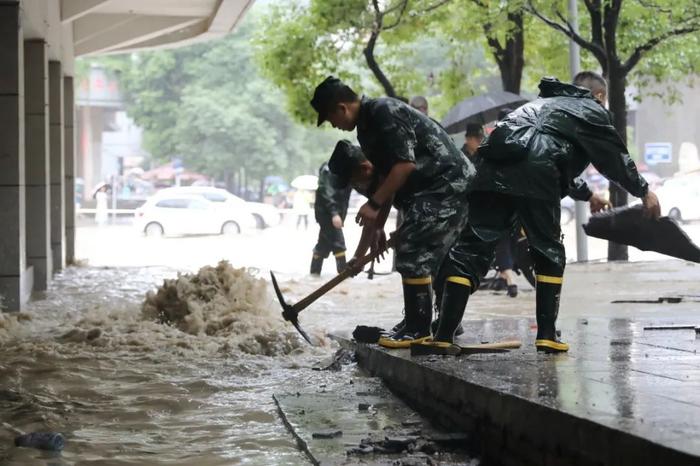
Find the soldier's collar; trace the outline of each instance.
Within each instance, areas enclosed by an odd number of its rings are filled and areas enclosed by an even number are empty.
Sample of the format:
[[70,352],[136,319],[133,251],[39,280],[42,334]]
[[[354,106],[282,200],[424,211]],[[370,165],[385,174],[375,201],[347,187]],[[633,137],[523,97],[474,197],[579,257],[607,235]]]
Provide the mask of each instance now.
[[369,103],[371,99],[363,95],[360,102],[360,107],[357,125],[358,129],[359,128],[365,129],[367,126],[367,122],[369,110]]

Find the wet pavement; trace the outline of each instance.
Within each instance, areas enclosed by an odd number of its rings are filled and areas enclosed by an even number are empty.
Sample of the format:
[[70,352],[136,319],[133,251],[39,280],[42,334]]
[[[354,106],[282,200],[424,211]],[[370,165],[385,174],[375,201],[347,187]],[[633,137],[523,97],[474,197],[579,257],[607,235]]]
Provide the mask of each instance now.
[[[467,318],[462,344],[520,338],[524,347],[506,354],[459,357],[422,356],[412,358],[407,350],[389,351],[372,346],[360,347],[360,363],[421,409],[438,412],[437,421],[477,432],[486,462],[496,456],[505,464],[571,464],[700,464],[700,337],[693,328],[700,325],[700,266],[677,261],[649,264],[595,264],[572,266],[566,276],[559,321],[563,339],[572,345],[569,354],[551,355],[535,353],[534,342],[536,328],[531,309],[521,308],[506,319],[502,308],[490,314],[481,301]],[[669,325],[671,329],[650,329]]]
[[275,394],[274,398],[285,424],[296,439],[301,450],[305,452],[312,464],[329,465],[381,465],[404,466],[415,465],[478,466],[478,460],[469,457],[463,447],[465,434],[436,429],[428,420],[416,413],[387,389],[378,378],[369,377],[356,368],[355,364],[350,364],[341,371],[329,372],[322,383],[313,387],[306,387]]

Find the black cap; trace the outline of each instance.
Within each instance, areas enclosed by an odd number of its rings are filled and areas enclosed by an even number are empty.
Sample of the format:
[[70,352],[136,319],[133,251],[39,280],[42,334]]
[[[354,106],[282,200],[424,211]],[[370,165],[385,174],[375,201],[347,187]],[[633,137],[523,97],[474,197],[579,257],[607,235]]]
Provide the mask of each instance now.
[[320,126],[327,118],[327,113],[336,102],[338,91],[350,88],[339,79],[333,76],[329,76],[315,88],[313,97],[310,103],[314,110],[318,113],[317,126]]
[[466,129],[465,136],[468,137],[484,137],[484,133],[482,125],[481,125],[477,123],[468,123]]
[[366,159],[360,147],[353,145],[349,140],[340,140],[336,145],[334,150],[329,160],[328,165],[331,172],[334,176],[333,183],[334,187],[339,188],[343,188],[348,185],[353,169]]

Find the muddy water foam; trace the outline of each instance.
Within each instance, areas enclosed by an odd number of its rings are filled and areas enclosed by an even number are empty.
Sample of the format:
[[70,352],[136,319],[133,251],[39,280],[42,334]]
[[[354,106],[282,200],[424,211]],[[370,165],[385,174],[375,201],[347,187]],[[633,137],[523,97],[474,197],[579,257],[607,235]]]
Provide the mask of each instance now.
[[[275,390],[286,389],[298,379],[308,384],[312,376],[306,368],[328,352],[328,347],[310,350],[281,318],[264,280],[223,263],[195,274],[177,276],[174,271],[161,268],[71,268],[58,277],[45,299],[36,301],[22,314],[0,314],[0,419],[24,431],[53,430],[66,434],[66,449],[59,458],[35,450],[12,448],[12,433],[0,430],[0,465],[50,464],[197,464],[202,466],[225,464],[304,464],[304,460],[278,419],[270,396]],[[161,287],[144,299],[145,293],[159,283]]]

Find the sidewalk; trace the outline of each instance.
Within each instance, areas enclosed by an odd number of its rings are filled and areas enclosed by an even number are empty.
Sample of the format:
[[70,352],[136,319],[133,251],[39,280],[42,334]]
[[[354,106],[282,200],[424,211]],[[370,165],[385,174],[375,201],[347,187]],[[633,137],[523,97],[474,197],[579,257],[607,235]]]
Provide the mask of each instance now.
[[[571,352],[559,356],[535,353],[534,297],[490,304],[494,296],[476,294],[466,316],[463,343],[520,338],[524,347],[506,354],[460,357],[411,357],[408,351],[388,351],[372,345],[358,346],[360,365],[379,378],[417,410],[451,429],[458,428],[472,436],[471,446],[488,464],[527,465],[573,464],[580,465],[695,465],[700,464],[700,341],[694,330],[644,330],[645,325],[700,325],[700,266],[679,261],[669,262],[571,265],[566,274],[559,323],[563,339],[571,344]],[[616,301],[655,301],[668,296],[681,298],[681,303],[612,303]]]

